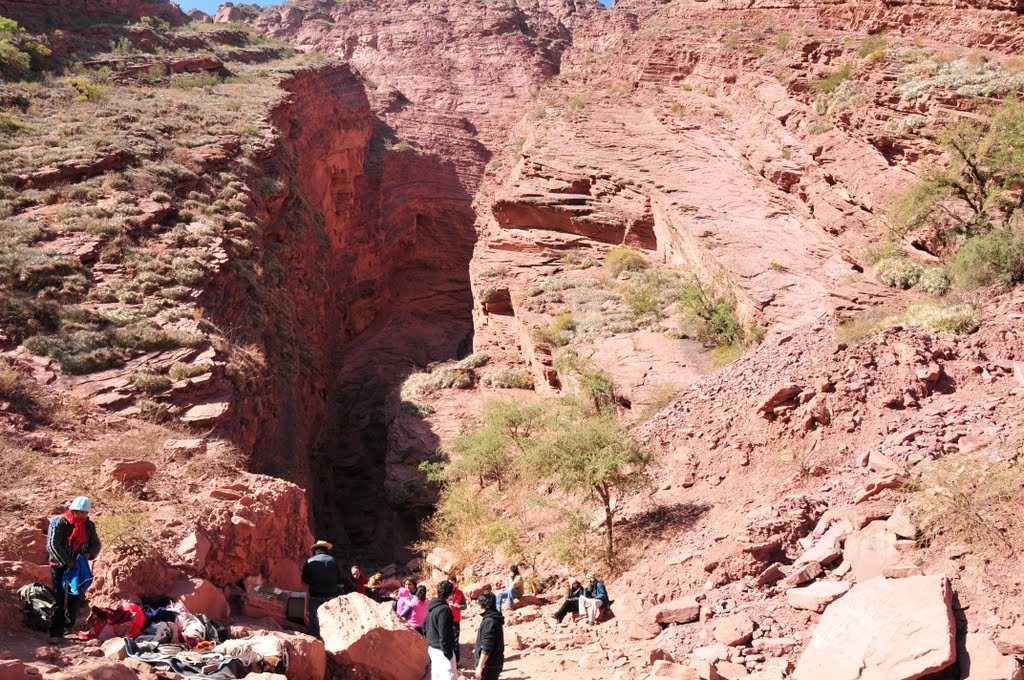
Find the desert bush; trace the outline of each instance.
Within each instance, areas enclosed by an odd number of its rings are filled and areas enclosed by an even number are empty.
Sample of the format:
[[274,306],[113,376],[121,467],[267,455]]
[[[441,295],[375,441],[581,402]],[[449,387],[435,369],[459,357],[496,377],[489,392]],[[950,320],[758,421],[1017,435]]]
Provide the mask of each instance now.
[[605,268],[612,277],[617,277],[624,272],[638,272],[647,268],[650,264],[646,257],[639,251],[635,249],[627,247],[615,247],[609,251],[605,259]]
[[209,372],[213,369],[213,364],[204,360],[203,362],[191,363],[176,362],[169,368],[168,373],[169,377],[174,380],[181,380],[195,377]]
[[685,326],[690,329],[697,339],[711,346],[726,345],[743,345],[745,341],[744,330],[735,313],[736,302],[735,297],[731,292],[720,291],[717,284],[704,283],[695,278],[686,282],[680,287],[679,298],[679,306]]
[[869,35],[861,41],[857,49],[859,56],[867,58],[875,54],[880,50],[884,50],[887,44],[885,33],[877,33]]
[[153,519],[149,511],[124,511],[122,512],[106,512],[98,513],[94,519],[97,531],[102,537],[104,547],[113,552],[141,557],[151,548],[146,532]]
[[954,455],[949,455],[924,467],[920,477],[907,486],[912,516],[928,541],[942,545],[960,544],[982,553],[1015,551],[1004,534],[1019,525],[1019,509],[1024,501],[1024,469],[1018,466],[991,462]]
[[[15,444],[0,435],[0,490],[18,489],[21,485],[30,484],[40,477],[45,470],[45,466],[39,453],[30,450]],[[3,496],[3,491],[0,491],[0,503],[9,500]]]
[[530,390],[534,389],[534,380],[532,375],[527,369],[521,369],[509,368],[499,370],[490,376],[488,381],[490,385],[497,388],[518,389],[525,389]]
[[74,76],[65,79],[64,84],[77,93],[74,98],[76,101],[89,102],[99,102],[108,100],[111,87],[97,82],[90,77],[86,76]]
[[920,277],[915,287],[934,297],[940,297],[946,294],[949,290],[951,285],[951,281],[948,273],[944,267],[926,267],[922,272]]
[[458,363],[458,367],[472,369],[479,368],[487,364],[489,360],[489,354],[482,352],[476,352],[462,359]]
[[34,421],[46,421],[53,407],[42,388],[29,376],[21,372],[6,359],[0,357],[0,402],[6,402],[10,410]]
[[531,337],[535,342],[548,344],[559,347],[569,344],[573,339],[577,324],[571,312],[564,312],[555,317],[547,328],[536,327],[532,329],[530,333]]
[[817,121],[808,127],[807,133],[811,136],[816,136],[831,131],[834,127],[826,121]]
[[959,239],[985,233],[997,229],[1009,231],[1020,225],[1022,207],[1019,198],[1024,188],[1024,148],[1018,143],[1024,132],[1024,104],[1011,97],[981,122],[973,120],[957,122],[946,127],[938,137],[949,159],[946,165],[927,168],[914,183],[887,206],[886,215],[896,234],[905,235],[926,227],[935,229],[948,245],[954,245]]
[[400,395],[403,400],[414,402],[419,398],[433,393],[442,389],[467,389],[473,386],[476,379],[472,369],[460,367],[457,362],[453,361],[427,367],[426,371],[413,373],[404,381],[400,389]]
[[875,265],[883,259],[907,257],[902,248],[897,243],[890,241],[886,241],[881,243],[871,244],[863,246],[857,249],[856,254],[858,259],[868,265]]
[[136,387],[145,392],[152,393],[161,392],[171,387],[172,381],[168,376],[159,373],[139,371],[130,375],[128,380]]
[[254,344],[234,344],[229,347],[228,360],[224,370],[225,374],[238,389],[245,393],[250,393],[256,390],[263,382],[267,364],[265,355],[260,347]]
[[974,236],[966,240],[960,248],[948,259],[948,267],[953,280],[960,286],[971,288],[1001,283],[1005,285],[1014,285],[1024,281],[1024,232],[999,229],[989,233]]
[[853,71],[853,63],[851,62],[810,82],[809,86],[820,94],[828,94],[832,93],[838,89],[842,83],[852,77]]
[[133,350],[152,351],[185,347],[194,347],[203,343],[206,339],[202,334],[173,329],[164,329],[149,321],[141,321],[113,330],[112,341],[115,346],[125,349]]
[[921,327],[946,331],[958,334],[967,334],[976,330],[980,321],[978,310],[972,305],[967,303],[943,304],[932,302],[924,302],[911,305],[901,314],[891,319],[889,325],[899,324],[912,327]]
[[647,325],[663,318],[662,309],[676,297],[679,289],[679,277],[673,269],[659,266],[646,268],[642,271],[631,274],[628,280],[621,285],[620,290],[630,316],[639,325]]
[[0,112],[0,134],[6,134],[11,135],[23,132],[34,130],[33,126],[23,121],[8,113]]
[[890,257],[879,260],[875,266],[875,275],[882,283],[892,288],[907,289],[915,285],[921,277],[924,270],[923,266],[917,262],[906,257]]
[[171,81],[171,86],[178,88],[211,88],[222,83],[222,79],[218,75],[211,73],[200,73],[198,74],[190,74],[175,76]]
[[600,368],[589,358],[580,357],[577,351],[572,348],[567,348],[559,353],[554,362],[555,369],[560,373],[574,376],[578,384],[580,398],[593,405],[595,411],[600,411],[614,406],[616,400],[613,381],[609,373]]

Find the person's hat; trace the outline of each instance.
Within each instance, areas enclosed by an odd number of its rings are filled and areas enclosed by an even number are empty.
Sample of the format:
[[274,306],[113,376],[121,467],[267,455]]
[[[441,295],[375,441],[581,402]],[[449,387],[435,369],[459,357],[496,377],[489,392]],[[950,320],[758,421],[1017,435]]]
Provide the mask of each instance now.
[[596,576],[594,572],[588,572],[585,577],[589,580],[596,580]]
[[310,551],[314,550],[318,548],[324,548],[330,551],[333,547],[332,543],[322,540],[318,540],[311,546]]
[[69,509],[73,511],[82,511],[87,512],[91,511],[91,502],[87,497],[81,496],[76,498],[69,504]]

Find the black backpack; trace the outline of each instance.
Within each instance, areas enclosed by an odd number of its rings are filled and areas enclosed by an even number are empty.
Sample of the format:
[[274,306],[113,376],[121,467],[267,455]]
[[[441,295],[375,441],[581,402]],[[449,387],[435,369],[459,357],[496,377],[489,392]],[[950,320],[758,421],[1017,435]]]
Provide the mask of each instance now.
[[56,596],[50,587],[37,582],[30,585],[26,585],[19,589],[18,594],[23,603],[24,623],[30,629],[40,631],[48,631],[56,608]]

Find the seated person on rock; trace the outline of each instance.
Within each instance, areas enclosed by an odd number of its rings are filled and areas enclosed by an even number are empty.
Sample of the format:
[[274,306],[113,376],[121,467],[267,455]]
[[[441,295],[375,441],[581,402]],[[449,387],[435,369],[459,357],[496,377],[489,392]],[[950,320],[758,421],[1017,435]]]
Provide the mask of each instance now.
[[366,586],[369,580],[367,577],[363,576],[360,567],[357,565],[353,565],[350,570],[351,576],[351,582],[353,591],[362,594],[366,595]]
[[588,624],[593,625],[596,621],[601,609],[607,607],[610,603],[605,585],[600,581],[596,579],[596,575],[592,572],[587,574],[587,585],[584,590],[583,594],[579,597],[578,604],[579,608],[578,612],[581,616],[586,615]]
[[573,578],[569,582],[566,598],[560,607],[554,615],[554,619],[560,623],[567,614],[574,613],[578,610],[579,602],[579,597],[585,592],[579,579]]
[[426,586],[421,585],[417,587],[414,595],[406,601],[404,610],[399,611],[400,616],[405,619],[411,627],[422,635],[425,635],[423,626],[428,610],[428,603]]
[[496,594],[496,609],[500,612],[502,608],[503,600],[507,601],[509,610],[514,609],[514,600],[522,597],[523,593],[523,578],[520,574],[519,566],[515,564],[510,566],[510,574],[506,581],[506,589]]
[[381,602],[386,599],[381,592],[381,586],[383,582],[383,576],[380,572],[375,573],[368,579],[365,590],[365,594],[376,602]]

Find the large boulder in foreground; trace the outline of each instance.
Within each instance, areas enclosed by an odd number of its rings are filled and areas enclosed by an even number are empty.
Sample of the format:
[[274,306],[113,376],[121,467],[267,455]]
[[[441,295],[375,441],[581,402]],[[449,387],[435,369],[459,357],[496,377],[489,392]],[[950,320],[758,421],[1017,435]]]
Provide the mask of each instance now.
[[413,630],[385,604],[379,604],[358,593],[353,593],[330,600],[318,610],[321,634],[327,653],[339,663],[362,665],[383,680],[420,680],[428,665],[427,645],[425,639]]
[[942,576],[919,576],[902,579],[874,578],[854,586],[847,594],[828,607],[798,663],[793,678],[798,680],[914,680],[947,667],[955,661],[955,626],[952,610],[952,592],[948,580]]

